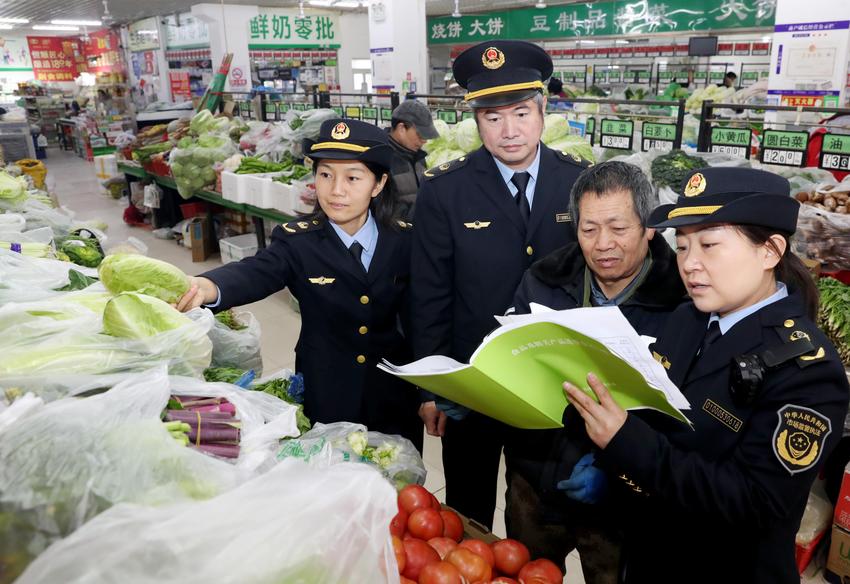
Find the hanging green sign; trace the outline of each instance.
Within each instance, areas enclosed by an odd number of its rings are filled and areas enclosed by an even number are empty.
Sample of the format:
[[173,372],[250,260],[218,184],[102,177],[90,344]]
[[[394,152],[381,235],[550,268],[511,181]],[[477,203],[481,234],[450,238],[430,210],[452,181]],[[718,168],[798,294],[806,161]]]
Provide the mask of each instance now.
[[589,117],[586,123],[585,134],[586,137],[590,137],[590,144],[592,145],[594,144],[596,120],[592,117]]
[[380,116],[382,121],[387,121],[387,122],[391,121],[392,115],[392,108],[381,108],[380,111]]
[[468,110],[462,112],[461,119],[464,120],[470,119],[474,119],[474,112]]
[[749,158],[750,154],[750,146],[752,135],[752,130],[739,128],[717,127],[711,128],[711,152],[718,152],[740,157]]
[[437,118],[449,124],[457,124],[457,111],[453,110],[437,110]]
[[600,146],[607,148],[627,150],[631,150],[632,146],[634,127],[634,121],[630,120],[603,119],[601,123],[600,134]]
[[353,119],[360,119],[361,115],[361,111],[360,107],[352,106],[347,106],[345,109],[345,117]]
[[344,112],[343,108],[339,106],[336,106],[332,107],[333,111],[340,117],[342,117]]
[[762,141],[761,162],[770,164],[795,167],[802,167],[806,150],[808,145],[808,133],[804,131],[789,131],[765,130]]
[[447,16],[427,18],[428,44],[468,44],[497,39],[521,39],[536,40],[577,37],[643,35],[662,33],[691,33],[695,31],[715,31],[746,28],[774,28],[776,0],[758,0],[748,3],[741,0],[609,0],[592,3],[580,3],[475,14],[457,17]]
[[306,108],[306,104],[302,103],[296,103],[294,104],[293,105],[293,109],[296,111],[304,111],[308,108]]
[[363,107],[362,110],[362,119],[367,120],[372,120],[376,121],[378,112],[377,113],[377,108],[371,107]]
[[850,135],[844,135],[832,134],[826,133],[823,137],[820,168],[828,170],[833,170],[850,171]]
[[641,148],[644,152],[652,150],[671,151],[676,137],[676,124],[644,122],[642,126],[642,133]]
[[694,80],[697,81],[705,81],[707,78],[707,73],[704,71],[698,71],[694,72]]

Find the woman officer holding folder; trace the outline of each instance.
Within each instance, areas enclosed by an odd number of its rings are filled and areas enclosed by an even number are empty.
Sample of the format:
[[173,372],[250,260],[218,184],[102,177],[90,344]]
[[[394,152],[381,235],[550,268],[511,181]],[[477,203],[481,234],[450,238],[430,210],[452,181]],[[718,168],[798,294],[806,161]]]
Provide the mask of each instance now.
[[304,151],[312,160],[319,208],[314,216],[275,227],[270,245],[254,256],[211,271],[191,280],[191,288],[177,304],[181,311],[205,304],[216,311],[254,302],[287,287],[299,301],[303,323],[296,349],[296,369],[305,376],[305,414],[314,421],[325,423],[347,421],[365,424],[370,430],[407,437],[421,452],[424,428],[418,416],[419,398],[416,388],[375,368],[383,358],[396,362],[410,361],[409,343],[398,323],[406,323],[406,307],[410,268],[411,225],[396,219],[387,184],[393,152],[383,131],[371,124],[352,120],[333,119],[323,123],[317,141],[305,140]]
[[615,403],[604,386],[591,372],[587,377],[588,393],[565,383],[566,395],[583,419],[589,436],[600,449],[597,464],[607,472],[613,495],[624,502],[626,531],[624,581],[628,584],[682,582],[799,584],[794,552],[795,538],[815,474],[842,434],[848,402],[848,381],[835,349],[813,322],[818,304],[817,290],[801,261],[791,253],[789,239],[796,228],[798,203],[790,197],[788,180],[767,172],[737,168],[706,168],[690,174],[676,203],[657,208],[650,219],[651,227],[676,229],[677,265],[692,301],[677,308],[652,349],[692,406],[686,413],[694,428],[650,411],[626,412]]

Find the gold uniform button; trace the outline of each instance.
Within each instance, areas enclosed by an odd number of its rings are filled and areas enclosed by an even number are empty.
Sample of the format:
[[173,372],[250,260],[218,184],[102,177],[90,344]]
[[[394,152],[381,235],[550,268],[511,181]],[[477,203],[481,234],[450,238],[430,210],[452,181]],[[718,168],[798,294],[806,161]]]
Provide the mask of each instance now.
[[366,362],[366,357],[363,355],[358,355],[356,358],[357,363],[362,364]]
[[786,328],[790,328],[794,326],[795,322],[793,320],[789,319],[784,321],[784,325]]
[[527,255],[532,256],[534,251],[532,246],[528,246],[526,249],[526,251]]
[[368,333],[368,327],[364,326],[360,326],[358,330],[359,334],[364,335]]
[[365,305],[369,303],[370,300],[368,296],[364,295],[360,297],[360,303]]

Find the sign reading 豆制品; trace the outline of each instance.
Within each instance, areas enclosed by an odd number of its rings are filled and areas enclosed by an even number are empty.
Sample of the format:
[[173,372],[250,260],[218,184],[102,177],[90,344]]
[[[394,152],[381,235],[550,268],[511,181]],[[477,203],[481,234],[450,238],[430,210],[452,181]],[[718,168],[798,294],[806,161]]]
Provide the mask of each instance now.
[[308,13],[301,16],[298,10],[261,9],[260,13],[249,20],[249,49],[264,49],[300,47],[309,48],[340,48],[340,33],[338,16],[330,13]]

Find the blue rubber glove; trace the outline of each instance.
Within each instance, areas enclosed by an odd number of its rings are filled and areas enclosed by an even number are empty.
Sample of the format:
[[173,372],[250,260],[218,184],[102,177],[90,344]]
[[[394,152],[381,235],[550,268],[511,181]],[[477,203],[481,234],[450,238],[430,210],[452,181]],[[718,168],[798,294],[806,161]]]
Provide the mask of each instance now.
[[556,487],[564,492],[568,497],[579,502],[587,504],[596,504],[602,499],[607,490],[607,479],[603,471],[594,466],[595,458],[593,452],[583,456],[578,462],[574,468],[569,479],[558,482]]
[[456,421],[460,421],[466,418],[471,410],[466,407],[448,400],[435,396],[435,402],[439,410],[445,413],[450,418]]

